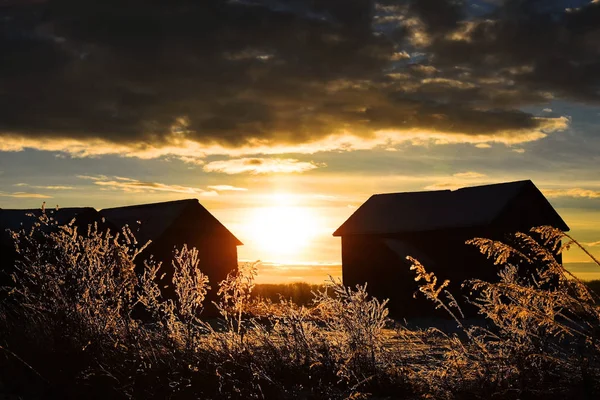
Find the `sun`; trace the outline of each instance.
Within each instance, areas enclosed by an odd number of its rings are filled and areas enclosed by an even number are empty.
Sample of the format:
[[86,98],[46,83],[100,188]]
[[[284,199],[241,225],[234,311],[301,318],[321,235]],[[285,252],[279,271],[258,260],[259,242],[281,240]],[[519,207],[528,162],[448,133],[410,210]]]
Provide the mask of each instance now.
[[295,259],[302,251],[306,251],[318,230],[319,220],[312,208],[293,205],[274,205],[254,209],[249,222],[250,240],[259,252],[263,261],[287,262]]

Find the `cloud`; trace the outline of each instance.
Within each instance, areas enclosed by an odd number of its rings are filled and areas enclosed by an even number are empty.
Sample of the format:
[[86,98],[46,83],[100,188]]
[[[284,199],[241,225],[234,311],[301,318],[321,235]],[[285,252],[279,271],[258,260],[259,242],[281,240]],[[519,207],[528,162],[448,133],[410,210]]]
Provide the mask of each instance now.
[[198,165],[204,165],[204,160],[200,159],[197,157],[186,155],[181,155],[177,157],[185,163],[189,164]]
[[279,173],[300,173],[312,170],[324,165],[311,162],[305,162],[294,159],[249,158],[242,158],[240,159],[235,159],[215,161],[206,164],[203,168],[205,172],[217,172],[229,174],[236,174],[245,173],[256,174]]
[[433,84],[446,85],[450,87],[461,89],[471,89],[477,87],[472,83],[453,79],[445,78],[426,78],[421,81],[421,83],[426,84]]
[[552,198],[561,197],[582,198],[586,198],[593,199],[600,198],[600,190],[594,190],[578,188],[572,188],[570,189],[546,189],[542,190],[545,196]]
[[[514,82],[514,87],[540,95],[545,91],[552,96],[596,103],[600,100],[600,94],[597,90],[600,78],[595,71],[600,67],[598,48],[600,44],[600,3],[588,3],[576,9],[565,9],[565,2],[555,0],[542,2],[530,1],[499,1],[489,5],[487,12],[469,18],[467,1],[460,12],[447,14],[448,22],[440,27],[434,25],[437,12],[433,7],[426,11],[423,20],[429,30],[440,31],[445,34],[435,35],[427,46],[421,50],[431,56],[439,69],[460,65],[468,68],[470,76],[505,77]],[[440,0],[435,3],[458,3]]]
[[75,188],[73,186],[55,185],[53,186],[32,186],[35,188],[41,188],[51,190],[71,190]]
[[393,52],[390,58],[391,60],[396,61],[407,59],[410,59],[410,55],[405,51],[402,51],[398,52]]
[[487,176],[484,174],[472,171],[466,171],[468,172],[457,173],[453,174],[453,177],[463,179],[471,179],[484,178]]
[[[535,126],[530,129],[502,129],[503,117],[499,114],[487,123],[495,127],[496,131],[478,134],[472,133],[449,133],[444,130],[444,123],[452,123],[442,114],[432,115],[427,129],[404,128],[400,130],[378,129],[363,136],[357,135],[350,131],[339,129],[334,133],[322,137],[309,139],[301,143],[276,143],[258,140],[250,140],[247,144],[236,147],[229,147],[214,143],[204,144],[185,138],[176,138],[167,145],[140,143],[131,143],[127,145],[117,145],[101,139],[89,141],[81,139],[30,139],[7,137],[0,144],[0,151],[19,151],[30,149],[63,152],[74,157],[96,157],[104,155],[119,155],[144,159],[152,159],[169,156],[174,156],[187,163],[205,165],[203,158],[209,155],[224,155],[235,157],[250,155],[271,155],[297,153],[302,154],[313,154],[318,152],[367,150],[406,143],[416,145],[433,144],[437,145],[467,143],[478,147],[487,146],[491,143],[499,143],[509,146],[543,139],[550,133],[565,130],[569,125],[569,118],[564,117],[552,118],[535,118]],[[381,126],[393,126],[395,122],[391,121]],[[399,121],[400,116],[392,116]]]
[[199,188],[177,185],[172,185],[154,182],[140,181],[135,179],[124,177],[114,177],[113,179],[103,176],[93,176],[79,175],[78,178],[91,180],[95,185],[114,190],[119,190],[127,192],[138,193],[151,192],[149,193],[160,192],[166,192],[186,194],[197,196],[205,196],[210,197],[219,195],[216,191],[207,191]]
[[96,181],[103,180],[107,180],[109,179],[108,176],[104,175],[91,176],[89,175],[76,175],[77,178],[82,179],[92,180]]
[[438,182],[433,183],[424,187],[425,190],[455,190],[463,187],[479,185],[487,182],[488,178],[485,174],[473,171],[465,171],[467,172],[456,173],[448,178],[433,178],[438,180]]
[[[12,62],[0,64],[0,85],[9,95],[0,98],[0,151],[21,151],[28,148],[59,152],[80,158],[114,154],[145,159],[172,156],[200,166],[207,155],[246,157],[250,155],[361,149],[380,146],[381,131],[394,143],[410,142],[442,144],[469,143],[480,146],[492,143],[514,144],[537,140],[568,127],[568,117],[542,118],[520,110],[531,104],[545,104],[558,97],[587,102],[598,101],[598,26],[593,24],[600,8],[596,3],[568,13],[535,6],[511,6],[514,2],[488,2],[489,12],[474,16],[466,2],[438,0],[415,0],[386,7],[369,0],[226,1],[220,0],[141,3],[131,0],[117,2],[67,0],[46,2],[21,10],[17,6],[1,10],[0,17],[8,23],[0,33],[4,56]],[[345,142],[334,141],[336,137],[348,138]]]
[[0,197],[4,197],[23,198],[39,198],[43,199],[48,198],[52,198],[52,196],[37,193],[19,192],[11,192],[13,193],[0,192]]
[[207,187],[218,192],[223,191],[246,191],[249,189],[237,187],[229,185],[213,185]]
[[71,190],[76,188],[72,186],[58,185],[49,185],[45,186],[41,185],[30,185],[26,183],[18,183],[13,185],[13,186],[22,187],[29,187],[37,189],[56,190]]
[[425,186],[424,189],[429,191],[450,190],[455,190],[460,188],[464,186],[463,185],[459,183],[453,182],[439,182],[441,183],[437,183]]

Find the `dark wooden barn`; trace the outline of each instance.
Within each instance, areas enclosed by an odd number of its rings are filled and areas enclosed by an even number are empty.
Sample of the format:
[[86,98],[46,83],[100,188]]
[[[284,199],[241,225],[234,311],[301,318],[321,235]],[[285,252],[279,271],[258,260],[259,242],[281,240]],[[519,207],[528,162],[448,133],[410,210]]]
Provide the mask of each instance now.
[[544,196],[530,180],[448,190],[383,194],[373,195],[332,234],[342,238],[342,271],[344,284],[352,286],[368,282],[368,292],[381,299],[390,298],[390,312],[397,317],[409,317],[433,314],[433,305],[420,295],[414,296],[417,289],[414,271],[410,271],[406,256],[412,256],[421,261],[430,272],[434,272],[440,282],[448,278],[451,282],[450,291],[459,297],[460,283],[467,279],[476,278],[495,280],[499,270],[474,247],[465,244],[466,240],[476,237],[502,239],[511,233],[529,231],[533,226],[549,225],[568,232],[568,227]]
[[158,261],[163,263],[159,276],[163,276],[160,282],[165,297],[172,297],[174,293],[172,286],[173,267],[171,262],[174,248],[180,249],[184,244],[198,249],[199,255],[199,269],[208,276],[211,288],[206,304],[215,299],[215,295],[220,281],[226,278],[227,274],[237,269],[237,247],[243,244],[208,211],[195,199],[104,209],[99,212],[108,221],[120,228],[128,225],[140,244],[151,243],[138,258],[140,264],[151,255]]
[[47,225],[41,225],[38,229],[46,232],[50,232],[57,229],[61,226],[68,224],[72,221],[81,233],[87,232],[88,225],[98,223],[100,229],[107,227],[99,213],[94,208],[86,207],[77,207],[79,208],[39,209],[0,209],[0,285],[10,284],[9,276],[13,272],[17,256],[15,249],[15,245],[9,231],[16,232],[23,230],[30,232],[34,224],[38,222],[43,213],[48,217],[49,221]]

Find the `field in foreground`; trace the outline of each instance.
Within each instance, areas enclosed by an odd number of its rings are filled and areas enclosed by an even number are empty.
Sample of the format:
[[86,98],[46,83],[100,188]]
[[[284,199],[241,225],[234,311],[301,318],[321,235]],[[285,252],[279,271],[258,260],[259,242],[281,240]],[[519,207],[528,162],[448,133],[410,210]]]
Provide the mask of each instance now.
[[[596,398],[600,393],[600,315],[595,294],[561,267],[547,247],[578,244],[560,232],[548,227],[535,230],[543,245],[527,234],[516,234],[514,247],[480,238],[472,243],[504,267],[497,282],[468,281],[477,295],[471,299],[486,322],[485,326],[466,326],[447,287],[416,260],[411,260],[422,295],[430,299],[433,307],[443,308],[460,332],[452,335],[437,329],[410,329],[388,319],[386,303],[370,297],[364,287],[347,288],[334,280],[323,286],[254,287],[255,265],[245,265],[218,285],[217,318],[203,320],[197,317],[205,306],[207,279],[197,268],[197,251],[185,247],[174,254],[176,298],[164,300],[156,283],[157,265],[148,262],[142,275],[136,274],[134,261],[138,253],[128,232],[118,238],[94,230],[82,237],[69,225],[53,233],[14,234],[22,261],[15,275],[15,284],[3,294],[0,309],[0,392],[20,398],[134,398],[139,399],[244,398],[291,399],[370,398],[497,398],[501,399]],[[534,265],[532,276],[521,276],[516,267],[516,260]],[[286,290],[281,299],[273,293]]]

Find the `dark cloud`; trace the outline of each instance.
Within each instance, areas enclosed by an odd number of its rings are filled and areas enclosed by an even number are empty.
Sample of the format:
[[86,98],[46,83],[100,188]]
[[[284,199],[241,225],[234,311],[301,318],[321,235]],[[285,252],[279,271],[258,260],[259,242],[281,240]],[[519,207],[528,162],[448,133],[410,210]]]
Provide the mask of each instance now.
[[[13,137],[92,139],[142,146],[166,146],[181,138],[207,144],[215,143],[235,147],[250,145],[258,140],[261,144],[304,143],[343,129],[366,137],[376,130],[432,130],[448,134],[485,135],[506,132],[526,132],[551,127],[552,123],[516,110],[520,105],[546,102],[550,92],[586,101],[598,98],[598,86],[598,5],[587,5],[584,10],[555,13],[522,2],[506,0],[479,19],[469,17],[469,4],[461,1],[427,0],[379,3],[363,0],[227,1],[155,0],[57,0],[0,8],[0,131]],[[423,30],[420,45],[412,39],[419,28]],[[377,22],[383,14],[387,17],[385,30]],[[459,33],[465,40],[451,39]],[[408,60],[402,51],[413,53]]]
[[600,98],[600,75],[596,71],[600,70],[600,3],[574,1],[570,2],[553,0],[506,0],[490,12],[478,18],[463,22],[462,40],[455,40],[447,35],[433,38],[432,43],[425,49],[436,65],[447,67],[466,66],[479,75],[502,77],[514,80],[516,86],[529,91],[547,91],[557,96],[574,100],[599,102]]
[[464,1],[460,0],[414,0],[410,2],[409,15],[419,17],[425,24],[429,33],[434,34],[443,34],[448,32],[457,28],[458,24],[463,18]]

